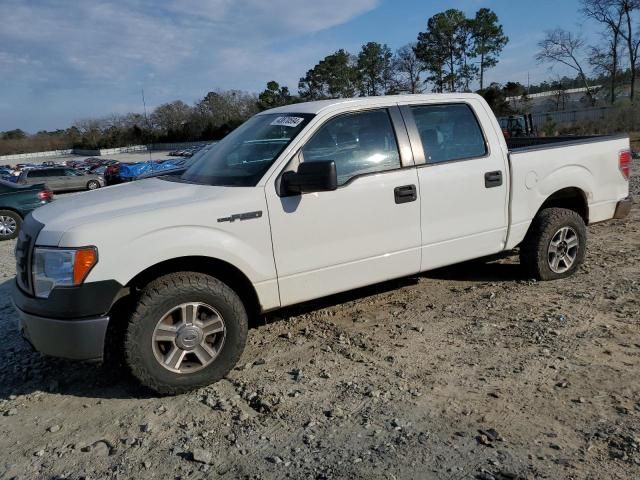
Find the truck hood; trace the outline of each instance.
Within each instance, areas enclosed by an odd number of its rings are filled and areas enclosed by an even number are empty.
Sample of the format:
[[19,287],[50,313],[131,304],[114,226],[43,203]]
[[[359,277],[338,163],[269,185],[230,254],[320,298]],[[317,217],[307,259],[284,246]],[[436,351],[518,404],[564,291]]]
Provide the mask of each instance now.
[[[213,200],[215,204],[226,203],[238,195],[243,188],[210,186],[170,181],[154,178],[98,189],[93,191],[68,195],[57,199],[53,202],[36,210],[32,214],[36,220],[45,225],[36,242],[41,245],[58,246],[63,235],[71,230],[86,229],[101,223],[113,223],[133,217],[163,210],[172,210],[172,215],[176,215],[176,209],[183,209],[195,202],[209,202]],[[221,204],[221,216],[225,213]],[[217,212],[211,212],[213,216]]]

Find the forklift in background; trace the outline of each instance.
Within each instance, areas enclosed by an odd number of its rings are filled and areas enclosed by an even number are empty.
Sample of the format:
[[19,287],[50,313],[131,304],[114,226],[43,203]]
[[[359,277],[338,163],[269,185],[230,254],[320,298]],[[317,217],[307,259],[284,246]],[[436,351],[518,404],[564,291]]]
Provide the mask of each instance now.
[[498,117],[498,121],[504,135],[505,139],[524,137],[533,137],[537,135],[533,122],[531,114],[525,114],[523,115],[513,115]]

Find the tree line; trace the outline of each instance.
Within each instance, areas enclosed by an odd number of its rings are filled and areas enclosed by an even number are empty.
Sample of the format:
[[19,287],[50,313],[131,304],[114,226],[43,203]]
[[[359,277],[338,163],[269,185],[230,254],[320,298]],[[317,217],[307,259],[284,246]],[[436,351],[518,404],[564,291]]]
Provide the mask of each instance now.
[[607,79],[609,103],[614,104],[625,83],[629,85],[629,98],[632,103],[636,98],[636,81],[639,67],[640,41],[640,0],[580,0],[580,12],[583,18],[598,25],[600,42],[596,45],[589,45],[581,34],[559,28],[546,32],[545,38],[539,42],[539,49],[536,58],[539,62],[563,65],[574,71],[585,89],[587,97],[592,106],[596,103],[593,86],[589,79],[588,72],[590,68],[598,77]]
[[274,81],[268,82],[264,91],[257,95],[235,90],[210,92],[191,106],[179,100],[158,106],[147,116],[135,113],[79,120],[69,128],[52,132],[43,131],[33,135],[3,133],[0,142],[0,154],[51,149],[74,148],[104,148],[132,144],[208,140],[219,139],[252,115],[262,110],[296,102],[330,98],[406,93],[419,93],[429,90],[437,92],[469,91],[472,82],[478,81],[483,88],[486,71],[497,64],[499,55],[508,41],[495,13],[483,7],[470,19],[461,10],[451,9],[436,14],[428,20],[425,31],[418,33],[416,41],[393,51],[385,44],[371,42],[365,43],[356,55],[341,49],[323,58],[299,80],[297,95]]
[[259,111],[296,102],[346,97],[407,93],[471,91],[472,86],[479,86],[478,93],[484,96],[497,114],[512,113],[518,109],[506,101],[506,97],[523,96],[525,107],[528,94],[551,89],[561,91],[568,88],[585,87],[590,104],[595,104],[594,82],[608,83],[612,104],[620,94],[622,85],[630,83],[630,98],[634,99],[640,45],[639,0],[581,0],[581,13],[585,19],[599,24],[603,42],[590,47],[580,35],[559,28],[546,32],[545,38],[539,42],[536,58],[539,62],[563,66],[576,75],[572,78],[558,77],[553,81],[526,87],[516,82],[486,84],[486,72],[496,66],[502,51],[509,41],[494,11],[482,7],[471,18],[455,8],[440,12],[428,19],[425,30],[418,33],[414,41],[392,52],[388,45],[375,42],[365,43],[356,54],[341,48],[323,58],[300,78],[295,95],[287,86],[271,80],[259,95],[236,90],[209,91],[203,98],[189,105],[179,100],[158,106],[148,116],[134,113],[77,121],[68,129],[30,135],[16,131],[0,133],[0,154],[75,147],[86,148],[104,148],[134,144],[210,140],[220,139],[249,117]]

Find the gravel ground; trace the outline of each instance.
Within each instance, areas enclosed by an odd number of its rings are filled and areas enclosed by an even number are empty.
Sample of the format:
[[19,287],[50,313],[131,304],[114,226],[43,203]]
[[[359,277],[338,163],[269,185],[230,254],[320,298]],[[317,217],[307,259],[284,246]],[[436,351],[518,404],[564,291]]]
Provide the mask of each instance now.
[[[48,359],[30,351],[18,335],[8,293],[13,270],[13,241],[0,246],[0,394],[0,478],[180,478],[455,479],[640,479],[640,208],[636,202],[628,219],[591,226],[587,262],[573,278],[540,284],[522,277],[514,254],[494,261],[474,261],[288,309],[255,321],[241,364],[219,383],[190,394],[167,398],[151,396],[119,371],[97,365]],[[640,162],[635,161],[631,192],[640,196]]]

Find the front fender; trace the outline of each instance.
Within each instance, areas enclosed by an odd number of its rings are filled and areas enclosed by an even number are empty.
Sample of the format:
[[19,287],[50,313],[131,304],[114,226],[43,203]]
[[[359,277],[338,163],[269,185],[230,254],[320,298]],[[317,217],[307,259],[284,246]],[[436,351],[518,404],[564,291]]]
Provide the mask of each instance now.
[[[190,256],[199,256],[213,258],[229,263],[243,272],[252,283],[257,283],[275,278],[275,271],[270,243],[259,246],[224,230],[194,225],[185,225],[153,230],[146,233],[128,244],[126,249],[121,254],[118,274],[124,285],[141,272],[159,263],[176,258]],[[179,238],[180,242],[167,242],[166,238]]]

